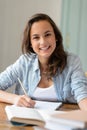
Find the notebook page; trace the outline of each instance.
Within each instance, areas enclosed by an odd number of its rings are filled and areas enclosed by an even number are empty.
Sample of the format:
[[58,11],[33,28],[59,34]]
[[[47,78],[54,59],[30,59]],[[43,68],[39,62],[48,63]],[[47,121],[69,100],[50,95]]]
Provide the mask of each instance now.
[[36,102],[35,107],[35,108],[42,109],[51,110],[55,110],[59,108],[62,104],[62,102],[56,102],[42,101],[34,101]]

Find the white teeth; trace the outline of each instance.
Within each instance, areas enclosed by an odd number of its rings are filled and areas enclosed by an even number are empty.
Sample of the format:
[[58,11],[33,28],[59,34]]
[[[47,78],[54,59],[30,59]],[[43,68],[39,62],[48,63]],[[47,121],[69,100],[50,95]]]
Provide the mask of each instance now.
[[42,50],[46,50],[50,47],[49,46],[47,47],[39,48]]

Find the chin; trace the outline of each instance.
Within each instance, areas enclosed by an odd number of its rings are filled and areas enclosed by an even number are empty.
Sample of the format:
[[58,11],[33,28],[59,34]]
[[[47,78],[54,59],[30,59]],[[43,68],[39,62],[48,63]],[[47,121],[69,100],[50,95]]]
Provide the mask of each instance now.
[[41,55],[41,57],[46,58],[50,58],[51,54],[45,54]]

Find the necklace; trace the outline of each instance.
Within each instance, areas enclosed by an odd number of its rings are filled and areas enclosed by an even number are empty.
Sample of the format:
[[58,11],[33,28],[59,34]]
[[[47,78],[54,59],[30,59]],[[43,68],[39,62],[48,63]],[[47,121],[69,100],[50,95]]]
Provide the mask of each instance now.
[[43,67],[40,65],[40,74],[43,79],[48,79],[48,66],[47,65]]
[[46,81],[47,79],[47,81],[52,80],[50,76],[49,76],[47,71],[43,71],[42,73],[41,71],[41,78]]
[[47,75],[47,72],[45,71],[43,71],[41,75]]
[[47,76],[47,72],[48,74],[47,69],[48,68],[44,69],[41,69],[41,76]]
[[47,73],[48,72],[44,71],[42,72],[41,73],[41,77],[46,79],[47,77]]

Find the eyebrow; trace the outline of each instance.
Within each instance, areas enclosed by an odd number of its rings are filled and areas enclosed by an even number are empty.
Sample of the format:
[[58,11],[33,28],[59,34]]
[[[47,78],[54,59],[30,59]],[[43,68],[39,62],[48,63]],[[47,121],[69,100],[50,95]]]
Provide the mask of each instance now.
[[53,32],[54,31],[47,30],[45,33]]

